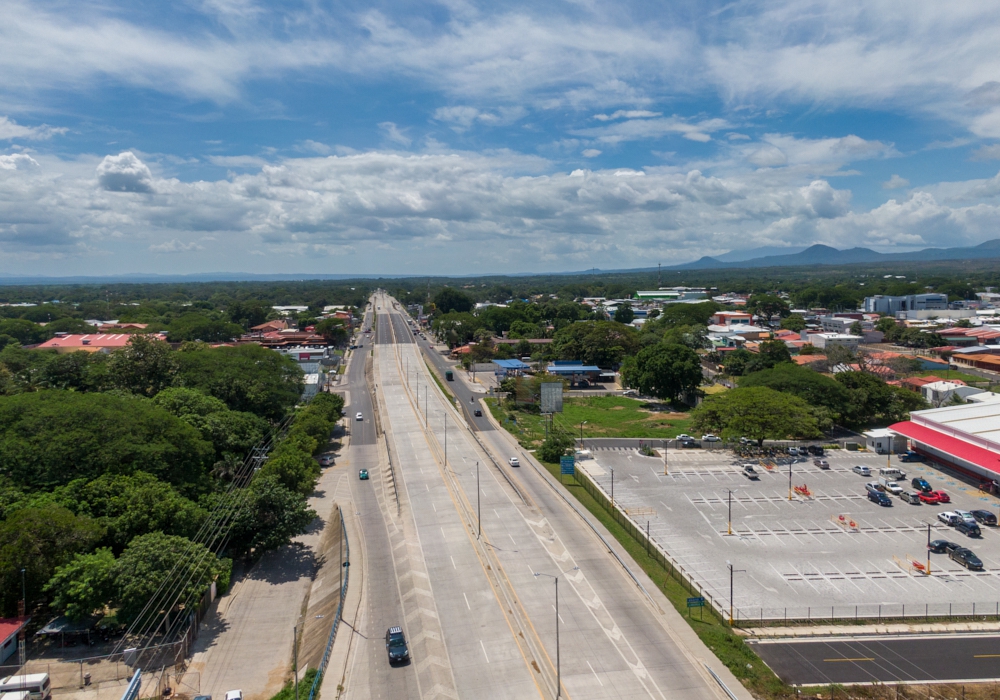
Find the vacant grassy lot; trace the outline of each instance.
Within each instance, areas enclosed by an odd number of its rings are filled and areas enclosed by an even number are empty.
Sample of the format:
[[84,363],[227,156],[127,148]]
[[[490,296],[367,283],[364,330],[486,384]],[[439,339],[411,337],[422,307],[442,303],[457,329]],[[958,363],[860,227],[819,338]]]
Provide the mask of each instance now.
[[935,370],[931,371],[924,371],[918,372],[916,376],[924,377],[925,376],[936,376],[946,380],[959,380],[969,385],[985,384],[990,383],[988,379],[954,370]]
[[[578,438],[582,421],[584,438],[611,437],[668,439],[688,430],[690,422],[688,414],[684,412],[674,412],[670,407],[618,396],[574,398],[564,399],[564,412],[553,417],[554,426]],[[488,402],[494,415],[525,447],[532,448],[539,446],[545,438],[544,418],[537,413],[500,407],[492,400]]]

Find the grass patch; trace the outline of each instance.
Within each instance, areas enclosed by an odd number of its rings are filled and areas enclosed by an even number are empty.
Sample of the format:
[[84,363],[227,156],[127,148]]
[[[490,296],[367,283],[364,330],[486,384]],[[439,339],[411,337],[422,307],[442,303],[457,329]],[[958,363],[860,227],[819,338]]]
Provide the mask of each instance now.
[[685,618],[699,637],[729,670],[756,696],[776,699],[795,696],[792,688],[781,681],[737,634],[710,608],[703,609],[703,619],[699,621],[697,612],[693,612],[691,618],[687,617],[686,599],[693,594],[682,582],[675,578],[654,559],[646,554],[646,549],[612,518],[606,509],[586,491],[574,477],[560,476],[559,465],[542,462],[545,468],[562,483],[577,500],[597,519],[601,522]]
[[[690,420],[687,413],[675,413],[667,406],[619,396],[565,398],[563,405],[563,413],[553,416],[553,424],[574,437],[580,437],[580,422],[585,421],[583,438],[636,438],[669,439],[689,430]],[[512,410],[504,406],[497,406],[495,401],[489,406],[495,418],[527,448],[539,447],[545,437],[544,419],[538,414],[523,410]]]
[[[317,673],[317,669],[308,669],[299,682],[299,700],[308,700],[309,693]],[[278,693],[271,698],[271,700],[295,700],[295,686],[294,681],[289,681]]]
[[721,384],[713,384],[709,386],[702,387],[702,389],[706,395],[711,395],[724,393],[724,392],[729,390],[727,387]]
[[988,379],[954,370],[929,370],[919,372],[915,375],[920,377],[929,376],[936,376],[946,380],[959,380],[971,385],[982,383],[985,384],[989,382]]

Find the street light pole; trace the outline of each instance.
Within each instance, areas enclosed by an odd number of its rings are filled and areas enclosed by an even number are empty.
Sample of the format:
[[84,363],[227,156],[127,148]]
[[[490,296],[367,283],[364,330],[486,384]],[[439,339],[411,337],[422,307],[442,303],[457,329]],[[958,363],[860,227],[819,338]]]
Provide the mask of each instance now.
[[930,523],[928,523],[927,530],[928,534],[927,555],[927,559],[926,572],[929,577],[931,574],[931,558],[930,556],[931,552],[930,548],[931,536],[931,531],[932,527]]
[[610,468],[611,480],[611,505],[614,509],[614,470]]
[[481,538],[481,500],[480,481],[479,460],[476,463],[477,491],[477,520],[478,522],[477,539]]
[[730,575],[730,604],[729,623],[731,627],[734,622],[734,587],[733,583],[734,577],[734,572],[745,572],[745,570],[735,570],[731,562],[727,561],[726,563],[729,569]]
[[789,481],[788,500],[791,501],[792,499],[792,461],[789,461]]
[[[555,607],[556,617],[555,621],[556,629],[556,668],[557,672],[556,695],[556,700],[561,697],[561,670],[560,647],[560,627],[559,606],[558,585],[559,577],[544,573],[538,572],[532,572],[536,578],[540,576],[546,576],[554,579],[555,585]],[[573,567],[574,571],[579,569],[579,567]]]
[[729,489],[728,504],[728,535],[732,535],[731,518],[732,495],[732,491]]
[[444,456],[445,466],[447,467],[448,462],[447,457],[447,415],[445,412],[444,417]]
[[583,433],[583,427],[588,421],[585,420],[580,422],[580,444],[581,450],[585,448],[584,438]]

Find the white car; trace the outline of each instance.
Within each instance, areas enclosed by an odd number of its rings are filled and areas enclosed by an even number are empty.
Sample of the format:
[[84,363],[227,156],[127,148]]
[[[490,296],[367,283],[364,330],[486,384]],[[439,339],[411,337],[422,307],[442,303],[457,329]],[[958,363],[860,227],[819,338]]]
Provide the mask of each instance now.
[[243,700],[243,695],[242,690],[232,690],[227,692],[225,696],[225,700]]
[[508,463],[511,467],[518,467],[520,466],[519,459],[516,457],[513,457],[509,458]]
[[955,512],[951,511],[946,511],[938,513],[937,518],[942,522],[948,525],[954,526],[963,519]]
[[362,421],[363,419],[363,415],[361,412],[357,412],[359,413],[356,413],[356,420],[358,421]]
[[680,434],[676,436],[675,440],[679,441],[688,440],[693,440],[695,439],[691,436],[686,434]]
[[713,434],[706,434],[702,436],[701,440],[707,442],[716,442],[721,441],[721,438]]
[[866,477],[871,476],[871,470],[867,466],[859,465],[855,465],[852,469],[853,472]]

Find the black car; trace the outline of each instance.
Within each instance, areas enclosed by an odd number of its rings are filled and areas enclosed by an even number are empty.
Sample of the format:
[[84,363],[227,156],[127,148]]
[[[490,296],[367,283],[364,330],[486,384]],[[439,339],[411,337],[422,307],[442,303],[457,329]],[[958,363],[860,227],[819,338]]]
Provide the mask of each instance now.
[[474,412],[474,416],[477,417],[482,417],[483,414],[481,409],[476,409]]
[[933,490],[929,482],[922,478],[916,477],[911,480],[912,487],[920,491],[925,492],[929,492]]
[[815,445],[807,446],[807,451],[814,456],[824,456],[824,450],[822,446]]
[[972,551],[966,548],[957,548],[949,553],[949,557],[953,560],[971,570],[983,570],[983,563]]
[[981,531],[977,524],[974,522],[966,520],[960,520],[955,526],[956,531],[960,532],[970,537],[981,537]]
[[700,447],[700,443],[692,439],[687,440],[681,440],[679,445],[683,448],[696,448]]
[[868,491],[868,498],[869,500],[882,506],[892,506],[892,502],[888,495],[883,492],[875,490]]
[[960,548],[959,544],[940,539],[931,541],[927,546],[928,550],[933,553],[944,553],[949,552],[952,550]]
[[996,526],[998,522],[996,515],[989,511],[983,510],[973,510],[971,512],[976,521],[983,525],[992,526]]
[[401,628],[397,627],[390,627],[387,631],[385,637],[387,653],[390,664],[409,661],[409,653],[404,634]]

